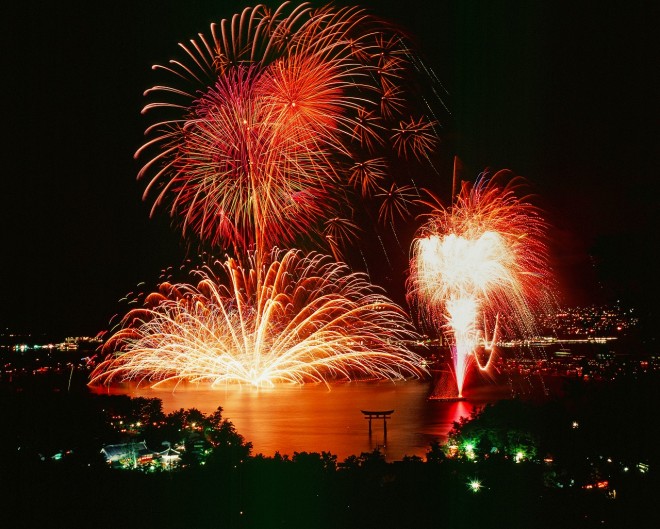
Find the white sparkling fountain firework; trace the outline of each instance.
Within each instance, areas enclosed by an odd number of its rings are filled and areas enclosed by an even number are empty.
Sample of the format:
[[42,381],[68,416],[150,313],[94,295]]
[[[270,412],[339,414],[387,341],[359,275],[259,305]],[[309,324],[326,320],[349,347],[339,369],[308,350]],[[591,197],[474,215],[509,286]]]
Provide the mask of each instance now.
[[[511,179],[509,171],[501,171],[493,175],[483,174],[474,185],[464,183],[453,204],[446,209],[436,198],[429,205],[432,209],[425,224],[420,228],[413,243],[412,256],[408,285],[409,299],[416,307],[422,322],[443,333],[451,345],[453,374],[455,378],[458,398],[462,398],[465,381],[473,365],[487,371],[493,359],[492,348],[500,336],[508,333],[530,338],[535,332],[535,311],[551,301],[551,279],[547,256],[547,224],[527,197],[519,197],[520,179]],[[483,363],[476,352],[482,346],[486,352]]]
[[255,273],[254,264],[244,269],[233,258],[194,272],[198,280],[196,287],[191,283],[162,283],[158,291],[148,295],[143,307],[134,309],[124,317],[121,329],[104,345],[112,354],[92,372],[91,384],[108,384],[114,381],[133,381],[153,386],[166,383],[201,382],[215,388],[231,382],[261,387],[283,382],[296,383],[362,379],[380,379],[399,380],[422,375],[425,371],[422,358],[409,351],[410,342],[416,339],[416,333],[402,309],[391,301],[361,273],[350,273],[345,266],[319,254],[303,255],[295,250],[272,252],[261,274]]

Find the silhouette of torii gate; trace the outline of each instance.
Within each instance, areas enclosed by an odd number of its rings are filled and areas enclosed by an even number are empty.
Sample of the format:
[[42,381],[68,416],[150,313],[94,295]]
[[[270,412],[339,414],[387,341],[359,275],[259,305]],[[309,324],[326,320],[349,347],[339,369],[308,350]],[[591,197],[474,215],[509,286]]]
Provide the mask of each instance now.
[[372,432],[372,419],[383,419],[384,437],[386,440],[387,434],[387,419],[391,418],[391,414],[395,411],[393,410],[379,411],[374,411],[360,410],[365,415],[365,419],[369,419],[369,435],[371,438]]

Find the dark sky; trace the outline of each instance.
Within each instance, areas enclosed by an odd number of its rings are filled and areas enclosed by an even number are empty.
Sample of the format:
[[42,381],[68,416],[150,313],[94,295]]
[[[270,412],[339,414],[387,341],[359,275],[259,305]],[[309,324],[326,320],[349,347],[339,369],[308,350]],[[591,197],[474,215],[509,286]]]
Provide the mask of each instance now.
[[[649,308],[658,292],[655,282],[658,259],[658,115],[653,109],[658,97],[656,34],[651,2],[534,2],[449,0],[390,2],[371,1],[360,4],[408,29],[418,43],[420,53],[451,94],[446,99],[452,113],[448,138],[441,148],[461,158],[471,179],[487,166],[510,169],[528,179],[554,227],[551,243],[560,285],[567,303],[614,300]],[[91,2],[64,1],[55,3],[15,3],[2,20],[4,131],[2,145],[1,239],[2,243],[0,326],[9,330],[60,335],[93,334],[105,328],[121,297],[141,281],[155,279],[162,268],[183,261],[189,249],[163,212],[150,220],[149,204],[141,201],[143,185],[135,179],[140,164],[133,159],[148,121],[140,115],[144,90],[154,83],[151,64],[165,62],[177,53],[176,43],[207,31],[210,23],[232,15],[250,3],[235,1],[186,0]],[[450,174],[438,186],[446,190]]]

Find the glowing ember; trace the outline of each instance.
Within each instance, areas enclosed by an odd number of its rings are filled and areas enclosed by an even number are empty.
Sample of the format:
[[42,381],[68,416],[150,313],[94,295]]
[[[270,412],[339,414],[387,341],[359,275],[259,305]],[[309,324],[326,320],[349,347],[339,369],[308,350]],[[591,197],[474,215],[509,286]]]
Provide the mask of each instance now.
[[241,383],[267,387],[279,382],[325,382],[336,379],[385,379],[398,380],[423,374],[422,359],[408,350],[406,344],[417,336],[404,312],[361,274],[349,273],[346,267],[318,254],[302,255],[298,251],[274,252],[260,275],[252,268],[242,269],[233,258],[195,273],[199,280],[198,285],[162,283],[159,290],[146,297],[145,308],[136,308],[125,316],[122,327],[104,346],[111,356],[97,367],[91,377],[91,384],[130,380],[156,385],[172,381],[204,382],[216,387],[226,383]]
[[549,301],[549,275],[545,242],[547,227],[536,208],[525,199],[515,195],[518,186],[515,179],[502,186],[498,181],[509,173],[499,171],[492,178],[485,174],[473,187],[465,182],[454,204],[448,209],[435,202],[428,221],[419,231],[414,242],[409,282],[409,295],[426,323],[445,332],[453,343],[452,350],[453,368],[459,397],[463,396],[464,379],[473,363],[483,370],[487,370],[494,355],[490,352],[482,365],[476,353],[481,345],[489,352],[500,333],[513,332],[529,336],[535,332],[533,308]]

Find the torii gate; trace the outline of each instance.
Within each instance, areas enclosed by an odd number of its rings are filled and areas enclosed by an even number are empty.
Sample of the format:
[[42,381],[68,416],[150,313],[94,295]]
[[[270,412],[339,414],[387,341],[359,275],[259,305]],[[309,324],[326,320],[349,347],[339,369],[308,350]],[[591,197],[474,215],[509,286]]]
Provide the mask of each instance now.
[[365,415],[365,419],[369,419],[369,435],[371,438],[372,432],[372,419],[378,419],[383,418],[384,438],[388,437],[387,436],[387,425],[386,423],[387,419],[391,418],[391,414],[395,411],[394,410],[380,411],[372,411],[360,410]]

